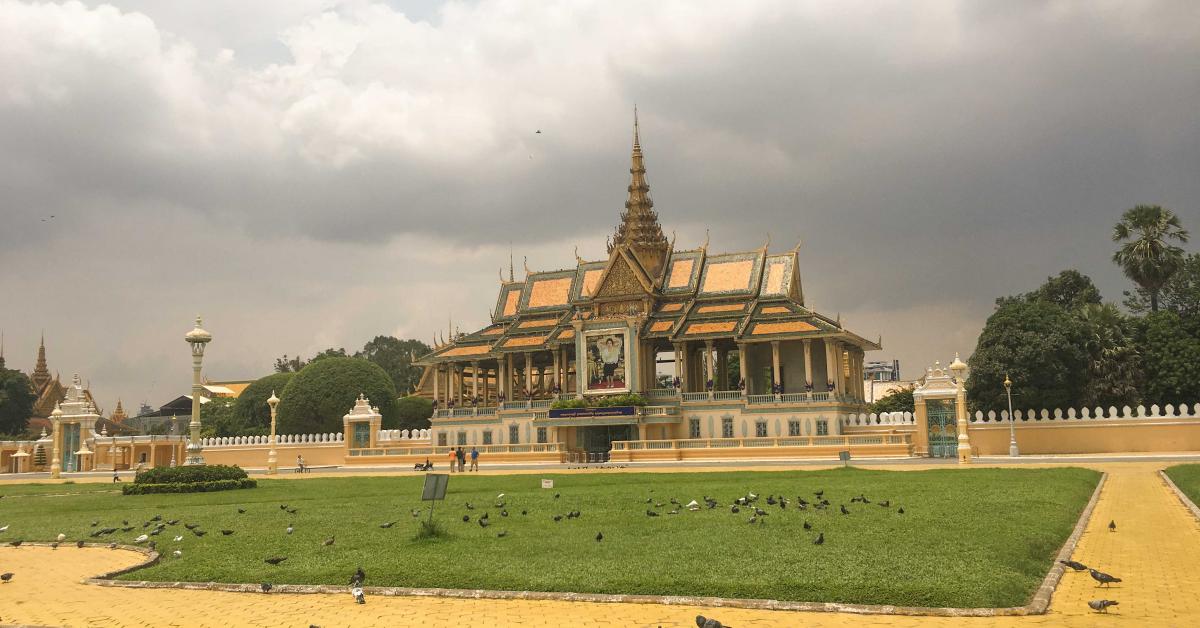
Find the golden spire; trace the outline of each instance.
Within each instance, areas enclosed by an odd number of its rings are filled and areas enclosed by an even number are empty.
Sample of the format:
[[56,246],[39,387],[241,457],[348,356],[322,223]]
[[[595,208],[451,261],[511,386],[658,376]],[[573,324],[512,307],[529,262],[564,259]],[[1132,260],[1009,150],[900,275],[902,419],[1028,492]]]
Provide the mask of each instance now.
[[646,178],[646,170],[640,142],[640,126],[635,106],[633,141],[630,172],[631,176],[625,210],[621,215],[622,221],[609,245],[609,253],[622,244],[629,245],[642,256],[643,262],[651,274],[655,274],[666,255],[669,244],[658,221]]
[[44,333],[43,331],[39,346],[36,365],[33,373],[30,379],[36,391],[40,394],[44,387],[50,383],[52,379],[48,369],[44,341]]

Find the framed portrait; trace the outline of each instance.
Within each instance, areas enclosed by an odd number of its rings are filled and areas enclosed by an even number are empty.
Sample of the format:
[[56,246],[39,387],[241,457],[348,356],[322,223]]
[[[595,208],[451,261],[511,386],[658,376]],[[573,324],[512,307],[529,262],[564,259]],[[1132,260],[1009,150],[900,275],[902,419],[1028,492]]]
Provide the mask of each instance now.
[[628,345],[627,330],[602,330],[586,332],[584,336],[585,347],[587,354],[585,394],[608,394],[630,392],[628,365]]

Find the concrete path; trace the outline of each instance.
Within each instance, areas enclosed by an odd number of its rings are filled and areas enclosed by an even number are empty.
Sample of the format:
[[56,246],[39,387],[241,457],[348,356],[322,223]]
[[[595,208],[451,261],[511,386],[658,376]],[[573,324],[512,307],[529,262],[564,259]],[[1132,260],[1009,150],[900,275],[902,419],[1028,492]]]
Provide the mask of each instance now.
[[[95,549],[29,547],[0,549],[0,571],[15,572],[13,582],[0,587],[0,623],[52,626],[324,626],[418,626],[425,628],[476,626],[618,627],[633,626],[691,627],[698,612],[737,627],[962,626],[1200,626],[1200,525],[1156,475],[1160,462],[1080,464],[1110,472],[1091,521],[1073,557],[1125,580],[1105,591],[1085,573],[1067,572],[1053,598],[1049,615],[993,618],[954,618],[875,616],[662,606],[658,605],[372,597],[365,606],[354,605],[350,595],[278,595],[88,586],[80,583],[85,578],[139,562],[140,556],[130,552]],[[1091,612],[1085,602],[1102,597],[1121,601],[1116,611],[1106,616]],[[1118,523],[1117,533],[1106,530],[1110,519]],[[1004,534],[1003,530],[980,530],[979,534]]]

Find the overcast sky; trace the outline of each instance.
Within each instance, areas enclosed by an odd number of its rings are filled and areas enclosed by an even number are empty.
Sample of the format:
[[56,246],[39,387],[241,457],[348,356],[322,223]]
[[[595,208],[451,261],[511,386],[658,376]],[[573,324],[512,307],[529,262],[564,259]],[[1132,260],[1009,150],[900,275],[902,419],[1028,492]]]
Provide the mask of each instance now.
[[800,238],[803,279],[808,304],[885,345],[867,359],[900,359],[905,377],[971,349],[996,296],[1032,289],[1047,276],[1070,266],[1092,276],[1110,301],[1129,286],[1111,262],[1110,229],[1122,210],[1140,202],[1173,208],[1194,233],[1200,233],[1200,8],[1197,2],[616,2],[387,2],[315,0],[120,1],[55,4],[0,1],[0,322],[9,366],[32,371],[40,331],[45,330],[51,369],[87,378],[106,412],[120,396],[131,411],[143,400],[159,405],[190,387],[190,359],[183,337],[198,312],[214,337],[204,364],[211,379],[253,378],[269,372],[274,358],[340,345],[353,350],[378,333],[429,340],[451,317],[465,331],[485,324],[510,247],[535,270],[574,266],[574,246],[586,259],[599,259],[625,201],[633,105],[639,106],[649,182],[665,230],[678,234],[678,248],[695,248],[710,228],[713,252],[755,249],[772,233],[772,250],[787,250]]

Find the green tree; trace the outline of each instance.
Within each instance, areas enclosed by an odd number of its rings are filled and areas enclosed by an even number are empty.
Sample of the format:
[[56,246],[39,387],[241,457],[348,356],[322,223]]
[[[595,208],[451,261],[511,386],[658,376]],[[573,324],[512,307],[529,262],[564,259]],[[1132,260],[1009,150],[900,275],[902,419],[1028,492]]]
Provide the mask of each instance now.
[[[1075,311],[1082,307],[1093,304],[1100,304],[1102,300],[1100,292],[1091,279],[1087,276],[1074,269],[1068,269],[1060,272],[1057,276],[1050,277],[1035,291],[1021,295],[1014,298],[1027,301],[1042,301],[1052,303],[1070,311]],[[998,305],[1015,297],[997,299]]]
[[869,412],[873,413],[896,412],[914,412],[915,406],[913,392],[913,387],[908,386],[891,390],[870,405]]
[[879,413],[888,412],[913,412],[917,404],[913,402],[911,385],[906,385],[906,387],[895,388],[872,403],[869,412]]
[[1193,320],[1185,321],[1173,312],[1164,311],[1147,315],[1144,320],[1140,340],[1145,381],[1143,388],[1143,397],[1146,403],[1166,404],[1195,403],[1200,397],[1200,321]]
[[[243,427],[235,414],[235,400],[228,398],[212,398],[209,402],[201,405],[200,417],[201,421],[201,432],[203,437],[245,435],[242,430]],[[252,432],[258,434],[263,432]]]
[[378,365],[390,376],[397,391],[406,394],[416,389],[422,373],[422,369],[412,364],[413,359],[429,353],[432,349],[422,341],[409,339],[403,340],[390,336],[379,335],[365,344],[362,350],[356,353],[355,357],[364,358]]
[[1130,279],[1148,294],[1151,312],[1158,312],[1160,290],[1179,268],[1183,261],[1183,249],[1170,243],[1171,239],[1183,243],[1188,242],[1188,232],[1182,228],[1179,219],[1171,210],[1155,205],[1139,205],[1124,212],[1120,221],[1114,227],[1112,238],[1114,242],[1123,243],[1114,254],[1113,259]]
[[410,395],[399,398],[396,403],[399,423],[397,429],[427,429],[432,425],[430,420],[433,411],[432,404],[430,400],[414,395]]
[[[1166,281],[1159,293],[1159,305],[1161,309],[1176,312],[1183,320],[1200,318],[1200,254],[1194,253],[1184,258],[1178,270]],[[1134,314],[1145,314],[1151,310],[1151,293],[1139,287],[1132,292],[1126,291],[1124,305]]]
[[1089,360],[1087,382],[1084,389],[1082,404],[1089,407],[1134,405],[1138,402],[1141,379],[1141,363],[1136,340],[1134,321],[1124,315],[1112,304],[1090,304],[1078,310],[1076,315],[1081,323]]
[[348,355],[344,348],[329,348],[318,353],[311,360],[305,360],[298,355],[291,358],[286,354],[275,360],[274,368],[277,373],[290,372],[299,372],[307,365],[319,360],[331,357],[347,357]]
[[988,319],[969,362],[971,375],[967,381],[968,402],[971,408],[982,410],[1007,408],[1003,383],[1007,373],[1013,382],[1014,406],[1029,409],[1074,407],[1082,398],[1088,371],[1088,355],[1084,348],[1084,332],[1082,324],[1059,306],[1045,301],[1022,302],[1010,301],[1000,306]]
[[223,436],[230,436],[269,433],[270,419],[270,410],[267,400],[273,393],[279,398],[287,384],[295,374],[290,372],[279,372],[261,378],[248,385],[237,398],[235,405],[235,414],[238,420],[239,433],[227,434],[219,434]]
[[27,376],[22,372],[0,366],[0,434],[17,435],[25,432],[35,399],[31,389],[31,385]]
[[352,408],[359,393],[364,394],[383,416],[383,429],[394,429],[398,427],[395,388],[389,376],[377,365],[365,359],[348,357],[327,357],[308,364],[288,382],[280,397],[278,428],[279,433],[318,433],[337,432],[343,429],[342,417]]

